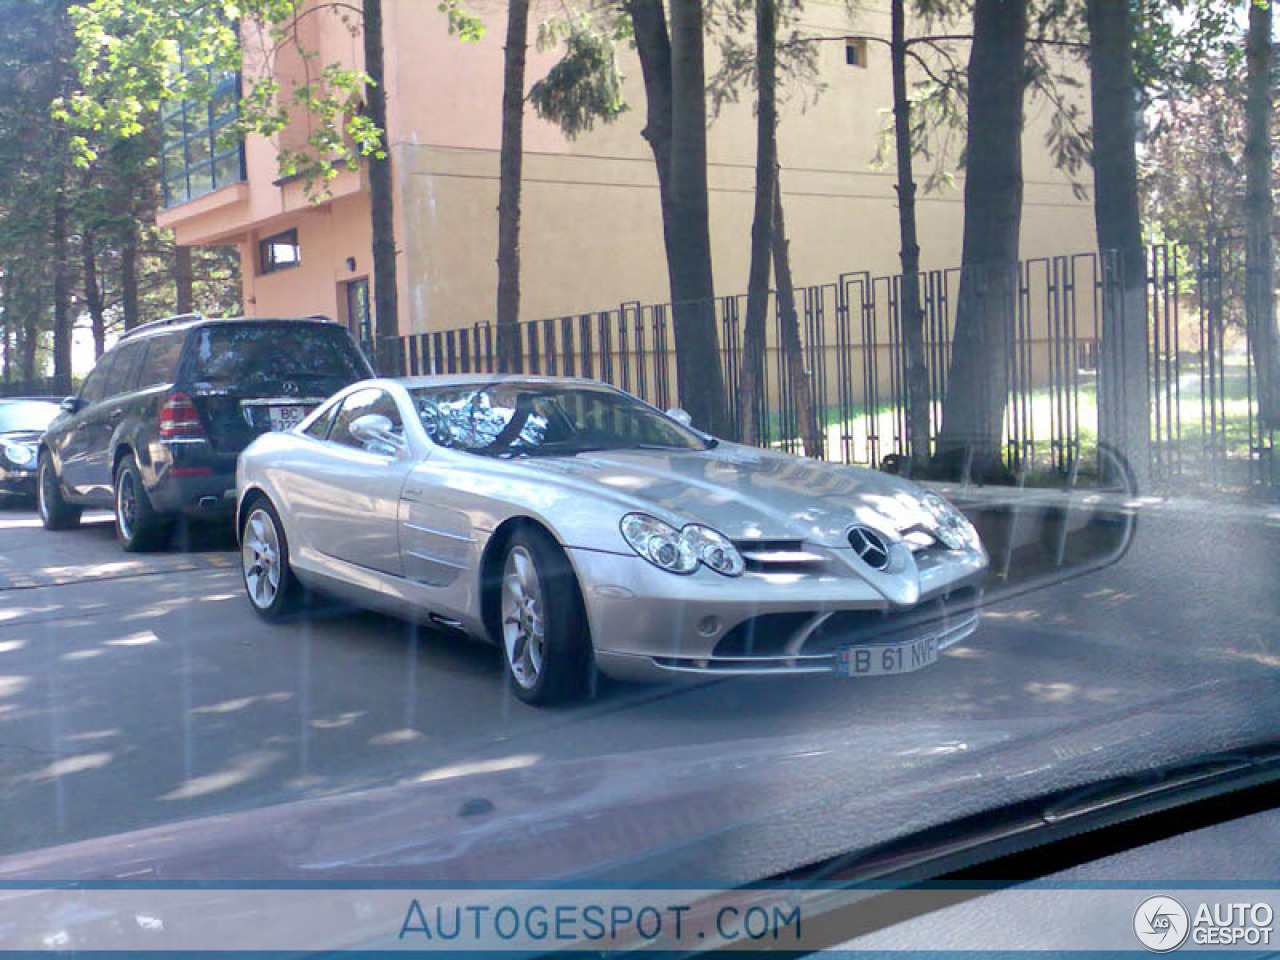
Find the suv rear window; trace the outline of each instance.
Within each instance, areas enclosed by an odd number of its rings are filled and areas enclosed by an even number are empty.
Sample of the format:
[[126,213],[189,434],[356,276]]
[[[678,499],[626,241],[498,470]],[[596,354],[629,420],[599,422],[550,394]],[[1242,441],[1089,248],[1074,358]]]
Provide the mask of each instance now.
[[193,366],[189,377],[193,382],[252,390],[279,390],[288,382],[297,388],[284,392],[306,395],[327,395],[370,374],[342,327],[314,323],[298,324],[287,322],[207,326],[199,330],[195,342]]

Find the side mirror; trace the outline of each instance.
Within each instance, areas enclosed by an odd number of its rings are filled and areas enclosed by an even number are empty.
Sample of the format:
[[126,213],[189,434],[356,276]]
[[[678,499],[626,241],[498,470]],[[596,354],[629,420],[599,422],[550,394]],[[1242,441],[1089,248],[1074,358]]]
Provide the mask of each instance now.
[[394,431],[392,421],[386,416],[379,414],[366,414],[353,421],[349,428],[351,435],[365,445],[370,452],[391,456],[395,456],[404,446],[404,439]]
[[666,411],[666,416],[686,427],[692,427],[692,417],[688,412],[680,408],[671,408]]
[[63,399],[60,404],[60,408],[63,412],[70,413],[75,413],[79,407],[79,401],[77,396],[70,396]]

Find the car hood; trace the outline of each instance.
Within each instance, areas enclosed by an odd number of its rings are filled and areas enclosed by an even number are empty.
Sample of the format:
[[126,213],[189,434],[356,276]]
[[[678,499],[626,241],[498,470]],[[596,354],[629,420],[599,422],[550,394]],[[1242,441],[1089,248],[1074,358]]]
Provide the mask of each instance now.
[[19,444],[33,446],[37,444],[42,434],[42,431],[21,430],[4,432],[0,430],[0,442],[12,444]]
[[865,523],[885,531],[901,531],[931,521],[919,504],[924,491],[907,481],[869,469],[824,463],[723,442],[706,451],[630,450],[586,453],[575,456],[522,461],[545,480],[554,479],[585,494],[605,497],[628,509],[646,511],[677,524],[696,522],[711,525],[733,540],[792,539],[835,547],[847,547],[846,532],[854,523]]

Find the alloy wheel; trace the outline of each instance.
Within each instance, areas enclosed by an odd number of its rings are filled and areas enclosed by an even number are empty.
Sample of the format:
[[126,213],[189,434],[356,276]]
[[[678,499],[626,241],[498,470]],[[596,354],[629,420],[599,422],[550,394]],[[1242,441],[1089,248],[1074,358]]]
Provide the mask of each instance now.
[[242,540],[242,562],[246,587],[251,601],[260,609],[268,609],[279,594],[281,575],[279,538],[273,518],[263,509],[254,509],[247,522]]
[[126,469],[121,472],[118,482],[116,510],[117,514],[117,521],[124,539],[129,541],[134,535],[138,512],[138,494],[134,475],[131,470]]
[[535,565],[531,555],[523,546],[516,546],[508,554],[504,568],[501,598],[502,632],[506,656],[516,682],[524,689],[531,689],[536,685],[542,670],[546,649],[546,637],[541,590]]

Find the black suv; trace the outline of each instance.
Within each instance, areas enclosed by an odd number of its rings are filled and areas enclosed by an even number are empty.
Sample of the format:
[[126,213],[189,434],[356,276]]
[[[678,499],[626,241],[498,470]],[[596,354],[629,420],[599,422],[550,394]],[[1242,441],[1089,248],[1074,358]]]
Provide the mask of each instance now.
[[62,401],[63,412],[45,431],[39,448],[37,494],[40,516],[46,529],[66,529],[78,525],[83,507],[115,509],[117,535],[126,551],[157,549],[166,543],[179,514],[231,513],[234,506],[234,475],[238,453],[263,431],[289,429],[325,398],[350,383],[373,376],[372,369],[344,328],[323,319],[210,319],[182,316],[145,324],[125,334],[100,360],[75,396]]

